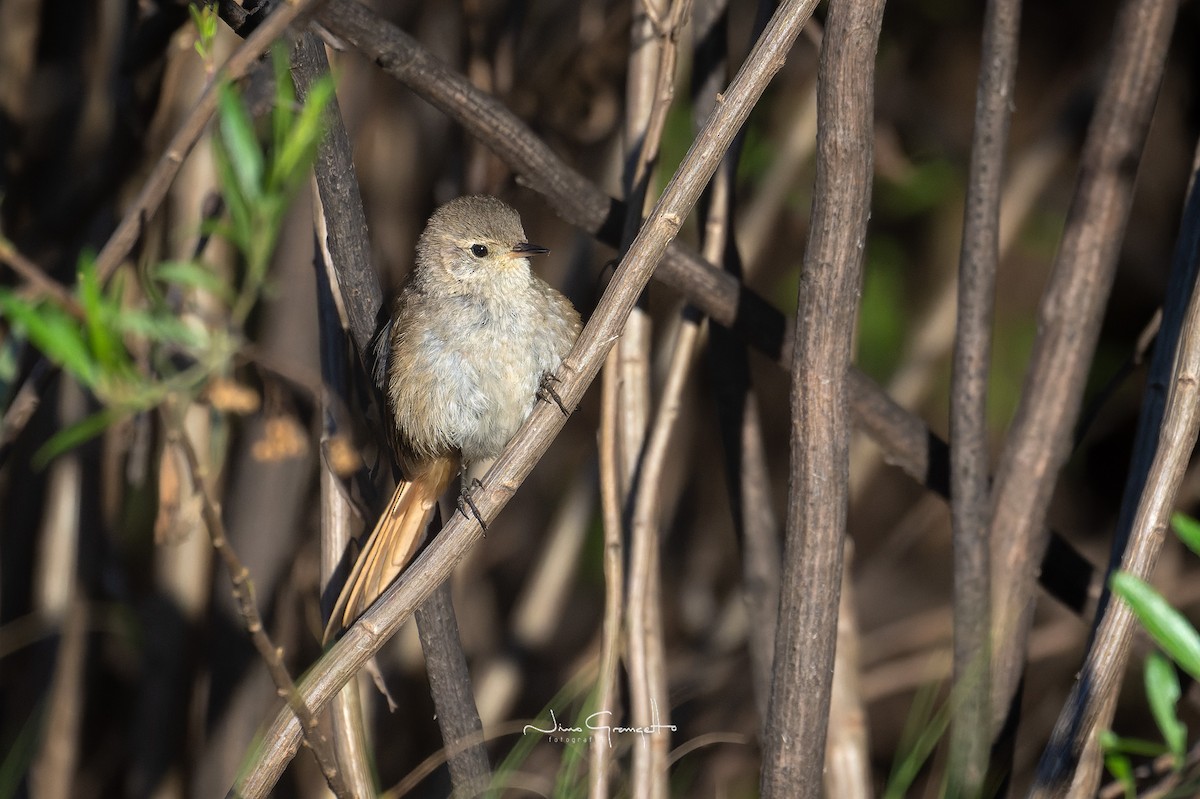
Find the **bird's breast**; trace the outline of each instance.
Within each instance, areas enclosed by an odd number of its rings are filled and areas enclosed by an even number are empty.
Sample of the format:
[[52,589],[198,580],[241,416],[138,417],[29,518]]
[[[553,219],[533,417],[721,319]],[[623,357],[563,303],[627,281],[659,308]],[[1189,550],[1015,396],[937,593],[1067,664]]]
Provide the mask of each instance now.
[[532,299],[506,298],[504,302],[483,303],[461,299],[429,317],[426,323],[409,332],[411,357],[394,358],[389,390],[401,435],[421,454],[436,455],[448,449],[458,449],[467,463],[496,456],[530,413],[542,375],[559,365],[538,331],[543,314]]

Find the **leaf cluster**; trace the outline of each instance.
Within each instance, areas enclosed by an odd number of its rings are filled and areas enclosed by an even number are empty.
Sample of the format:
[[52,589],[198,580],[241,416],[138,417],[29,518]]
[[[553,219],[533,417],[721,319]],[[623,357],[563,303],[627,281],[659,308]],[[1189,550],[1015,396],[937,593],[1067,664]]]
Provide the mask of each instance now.
[[[195,396],[212,376],[227,372],[242,339],[243,326],[265,287],[269,265],[288,206],[307,174],[324,131],[323,116],[334,91],[331,79],[315,84],[307,103],[299,105],[287,70],[287,53],[278,47],[273,54],[276,91],[269,132],[261,139],[236,87],[230,84],[221,85],[216,132],[212,138],[220,188],[229,219],[214,224],[214,231],[230,239],[246,263],[245,275],[233,286],[201,261],[166,261],[150,266],[140,292],[130,291],[123,271],[104,285],[89,253],[80,258],[71,304],[48,297],[31,298],[15,290],[0,289],[0,319],[93,394],[102,407],[97,413],[56,433],[37,453],[34,465],[40,465],[69,448],[90,439],[121,418],[152,409],[173,395]],[[190,292],[204,292],[229,309],[227,321],[183,320],[170,299]],[[202,32],[205,17],[192,10]]]

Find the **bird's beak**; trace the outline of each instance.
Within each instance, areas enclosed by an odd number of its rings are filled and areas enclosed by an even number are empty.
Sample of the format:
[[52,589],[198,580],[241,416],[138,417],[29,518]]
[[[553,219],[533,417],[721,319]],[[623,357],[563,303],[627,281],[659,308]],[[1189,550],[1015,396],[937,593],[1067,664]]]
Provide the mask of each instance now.
[[547,248],[526,242],[519,242],[513,248],[509,257],[527,257],[531,255],[546,254],[551,251]]

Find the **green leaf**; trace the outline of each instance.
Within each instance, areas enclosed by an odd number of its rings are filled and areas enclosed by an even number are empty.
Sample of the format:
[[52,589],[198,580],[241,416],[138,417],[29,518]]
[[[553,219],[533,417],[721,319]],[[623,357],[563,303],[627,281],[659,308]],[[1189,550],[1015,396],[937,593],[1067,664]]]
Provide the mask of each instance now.
[[1200,555],[1200,521],[1181,513],[1174,513],[1171,519],[1171,524],[1176,534],[1193,553]]
[[115,328],[121,332],[135,335],[155,342],[185,346],[191,348],[197,348],[204,345],[205,339],[199,330],[189,326],[177,317],[165,314],[139,310],[129,310],[115,320]]
[[272,49],[272,63],[274,68],[275,90],[275,98],[272,113],[272,144],[274,152],[278,153],[282,148],[287,134],[293,123],[297,101],[290,71],[290,58],[285,46],[278,45]]
[[227,151],[232,170],[243,195],[248,202],[257,201],[262,192],[264,169],[264,157],[251,120],[237,92],[228,84],[224,84],[219,88],[218,101],[220,138]]
[[914,698],[897,746],[897,755],[894,761],[882,795],[883,799],[902,799],[909,794],[909,790],[946,731],[950,717],[950,702],[945,702],[937,706],[937,686],[931,685],[920,689]]
[[1200,679],[1200,637],[1195,628],[1156,591],[1142,580],[1126,572],[1113,572],[1110,583],[1113,592],[1126,601],[1143,626],[1159,646],[1186,671],[1196,679]]
[[165,261],[154,267],[153,274],[154,279],[166,283],[172,283],[191,288],[211,294],[227,302],[232,299],[232,291],[223,278],[198,261]]
[[66,370],[87,387],[94,388],[101,369],[86,342],[79,322],[57,306],[45,303],[35,307],[10,292],[0,290],[0,313],[22,329],[29,340],[53,362]]
[[103,369],[114,370],[122,368],[128,364],[129,359],[123,344],[117,336],[113,334],[111,319],[120,314],[104,294],[92,260],[81,259],[78,272],[78,291],[85,313],[85,322],[91,351]]
[[31,461],[34,468],[41,470],[54,458],[68,450],[82,444],[100,434],[121,416],[121,412],[113,408],[106,408],[58,432],[35,452]]
[[317,148],[325,132],[325,111],[334,93],[334,85],[331,76],[325,76],[311,87],[302,110],[284,137],[282,146],[277,153],[272,168],[270,187],[280,191],[289,191],[305,174],[315,156]]
[[1143,739],[1120,737],[1109,731],[1105,731],[1101,743],[1105,750],[1110,752],[1143,757],[1158,757],[1168,750],[1164,744]]
[[242,191],[232,163],[232,159],[221,137],[214,137],[212,141],[213,147],[214,163],[222,190],[222,195],[230,214],[231,226],[228,230],[228,236],[236,246],[244,250],[254,233],[254,225],[252,221],[250,201]]
[[1132,765],[1128,757],[1120,753],[1113,744],[1118,738],[1110,731],[1103,731],[1101,735],[1101,743],[1104,753],[1104,760],[1106,767],[1113,776],[1123,787],[1127,799],[1136,799],[1136,783],[1134,779]]
[[1175,667],[1160,653],[1153,652],[1146,659],[1144,674],[1144,681],[1148,702],[1153,716],[1169,749],[1175,756],[1177,763],[1181,763],[1186,750],[1186,726],[1177,716],[1177,706],[1182,692]]

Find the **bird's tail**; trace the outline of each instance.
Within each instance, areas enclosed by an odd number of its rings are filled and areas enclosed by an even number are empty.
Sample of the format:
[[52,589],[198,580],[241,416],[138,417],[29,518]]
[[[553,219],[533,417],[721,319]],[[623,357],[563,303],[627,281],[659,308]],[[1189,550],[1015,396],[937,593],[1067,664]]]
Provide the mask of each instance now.
[[397,486],[388,505],[359,555],[331,613],[324,637],[326,644],[341,631],[348,628],[383,592],[400,573],[417,552],[438,500],[458,471],[457,458],[438,458],[409,481],[401,481]]

